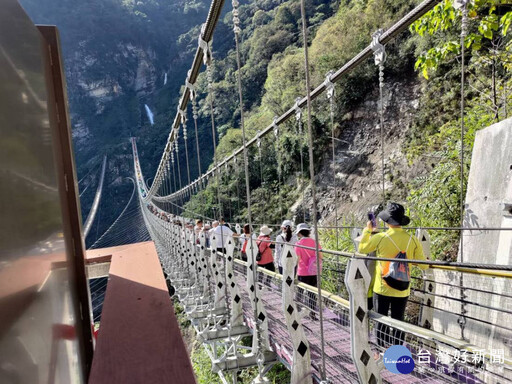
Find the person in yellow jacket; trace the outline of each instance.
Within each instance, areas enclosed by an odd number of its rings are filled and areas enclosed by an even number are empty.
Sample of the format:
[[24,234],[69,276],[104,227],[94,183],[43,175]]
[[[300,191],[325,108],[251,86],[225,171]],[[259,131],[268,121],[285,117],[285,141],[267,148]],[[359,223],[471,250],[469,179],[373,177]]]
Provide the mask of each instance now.
[[[425,260],[422,246],[417,238],[407,233],[402,227],[410,224],[410,219],[406,216],[404,207],[397,203],[389,203],[386,209],[377,216],[384,221],[389,228],[386,232],[376,233],[370,220],[363,232],[358,251],[367,254],[375,251],[377,257],[386,258],[396,258],[397,262],[378,261],[376,266],[373,287],[375,311],[387,317],[390,309],[392,318],[403,321],[407,302],[410,294],[410,273],[411,263],[398,261],[402,258],[406,259]],[[377,339],[379,346],[386,347],[403,343],[403,332],[396,330],[391,332],[388,326],[378,322],[377,329]],[[429,266],[425,264],[417,264],[420,268],[425,269]]]

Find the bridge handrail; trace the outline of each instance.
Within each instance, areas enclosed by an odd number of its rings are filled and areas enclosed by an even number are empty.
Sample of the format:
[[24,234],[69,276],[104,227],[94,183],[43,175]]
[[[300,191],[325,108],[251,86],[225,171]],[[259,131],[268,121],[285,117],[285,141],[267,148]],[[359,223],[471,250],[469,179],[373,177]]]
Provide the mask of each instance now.
[[[432,330],[391,318],[391,317],[382,315],[370,310],[369,313],[369,317],[379,322],[425,339],[430,339],[460,350],[466,350],[473,353],[484,350],[472,344],[467,343],[467,342]],[[504,357],[504,363],[512,367],[512,359]],[[489,359],[492,355],[485,349],[485,353],[481,354]]]
[[[464,349],[472,353],[483,350],[476,346],[450,336],[442,334],[438,332],[405,322],[391,318],[391,317],[382,315],[370,310],[369,317],[374,320],[413,335],[426,339],[435,341],[460,350]],[[341,306],[350,311],[350,306],[349,301],[339,296],[324,289],[321,289],[323,298]],[[258,266],[257,271],[266,275],[282,281],[282,275],[277,272],[274,272]],[[317,287],[314,287],[301,282],[295,284],[301,288],[316,295],[318,291]],[[235,258],[234,261],[235,263],[246,267],[248,262]],[[504,357],[504,363],[512,367],[512,359]],[[486,351],[483,356],[490,358],[490,352]],[[216,251],[217,256],[224,257],[223,253]],[[474,273],[470,268],[468,273]]]
[[[425,0],[384,32],[379,39],[380,44],[385,44],[389,42],[401,32],[407,29],[412,23],[420,18],[442,0]],[[148,196],[156,201],[162,202],[176,198],[186,192],[199,183],[206,177],[211,175],[234,158],[243,152],[243,147],[240,147],[209,170],[187,186],[166,196],[153,197],[155,188],[152,188]],[[348,73],[358,66],[364,61],[373,55],[373,50],[370,44],[356,55],[332,75],[331,82],[335,83]],[[246,143],[247,147],[257,143],[258,139],[266,135],[274,130],[274,124],[280,125],[295,115],[295,104],[280,116],[276,118],[273,122]],[[310,95],[311,101],[320,96],[326,89],[326,85],[324,81],[312,91]],[[300,99],[296,105],[300,108],[304,107],[307,102],[306,95]],[[154,186],[158,187],[155,179]]]
[[[483,264],[473,263],[466,263],[446,261],[427,260],[402,259],[406,263],[427,265],[432,268],[463,272],[505,278],[512,278],[512,265]],[[386,258],[370,256],[356,252],[337,251],[326,249],[319,250],[323,253],[354,259],[372,260],[379,261],[397,261],[393,258]],[[294,246],[303,249],[315,251],[315,247],[309,247],[302,245],[295,244]],[[274,240],[267,240],[261,239],[257,241],[273,244],[279,244]]]

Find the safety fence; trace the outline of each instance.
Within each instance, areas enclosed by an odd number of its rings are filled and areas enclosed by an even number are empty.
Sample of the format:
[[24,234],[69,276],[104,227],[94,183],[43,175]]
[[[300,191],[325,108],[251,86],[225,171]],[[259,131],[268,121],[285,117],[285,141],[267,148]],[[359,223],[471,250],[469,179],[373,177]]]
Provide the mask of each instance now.
[[[317,382],[406,383],[425,382],[498,383],[512,380],[512,362],[509,343],[512,332],[492,321],[494,316],[508,316],[511,304],[509,296],[500,297],[500,304],[476,301],[476,296],[496,289],[496,285],[510,283],[510,272],[470,267],[438,265],[433,261],[431,268],[416,278],[407,310],[420,312],[415,316],[411,313],[404,322],[368,310],[367,294],[371,278],[366,261],[353,253],[339,269],[344,281],[345,298],[322,289],[322,320],[319,313],[318,288],[296,282],[295,269],[297,258],[293,247],[286,245],[284,250],[283,275],[255,266],[255,243],[247,247],[247,261],[240,260],[239,241],[236,237],[226,237],[224,252],[214,251],[219,243],[218,235],[208,240],[204,231],[197,234],[192,230],[164,219],[143,207],[146,224],[157,247],[164,271],[212,360],[213,368],[225,382],[236,382],[238,372],[251,366],[260,367],[255,382],[262,379],[274,363],[281,362],[290,369],[293,383]],[[452,335],[448,326],[439,332],[438,322],[458,328],[461,315],[458,294],[451,294],[449,289],[460,290],[459,285],[450,283],[448,276],[454,273],[463,274],[466,281],[478,283],[479,287],[468,284],[466,296],[466,326],[479,326],[487,339],[467,341]],[[410,375],[393,373],[384,367],[382,355],[393,344],[407,347],[416,366]],[[252,336],[252,342],[247,344],[246,336]],[[183,224],[189,221],[184,218],[178,218]],[[211,240],[211,249],[205,246]]]

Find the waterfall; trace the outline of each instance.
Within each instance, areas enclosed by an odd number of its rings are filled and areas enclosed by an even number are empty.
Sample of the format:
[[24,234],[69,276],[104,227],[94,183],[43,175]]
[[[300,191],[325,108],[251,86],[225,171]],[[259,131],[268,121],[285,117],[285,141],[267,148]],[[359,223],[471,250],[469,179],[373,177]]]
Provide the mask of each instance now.
[[154,115],[146,103],[145,105],[145,109],[149,120],[151,125],[154,125]]

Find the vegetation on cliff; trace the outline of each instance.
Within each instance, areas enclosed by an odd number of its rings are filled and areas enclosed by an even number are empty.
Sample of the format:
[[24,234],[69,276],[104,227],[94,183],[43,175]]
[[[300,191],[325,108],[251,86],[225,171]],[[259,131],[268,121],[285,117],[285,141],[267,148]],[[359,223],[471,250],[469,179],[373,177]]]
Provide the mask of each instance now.
[[[404,182],[396,183],[386,191],[388,196],[407,201],[415,223],[422,226],[451,227],[460,225],[460,43],[461,13],[450,0],[445,0],[411,27],[411,33],[405,33],[387,47],[386,81],[407,81],[418,76],[412,70],[413,66],[422,78],[418,112],[407,134],[408,139],[401,150],[411,163],[426,163],[427,169]],[[468,174],[473,139],[476,131],[507,117],[512,100],[510,96],[511,75],[510,36],[511,8],[504,1],[482,0],[471,6],[468,13],[468,34],[465,40],[466,79],[465,138],[465,179]],[[281,128],[278,141],[271,137],[262,139],[261,155],[255,147],[250,149],[251,198],[253,205],[253,221],[259,223],[277,223],[282,216],[291,216],[290,207],[300,198],[309,174],[300,175],[300,147],[304,156],[304,169],[308,170],[306,141],[304,135],[299,135],[294,121]],[[320,83],[328,70],[339,68],[371,41],[371,33],[379,28],[388,27],[418,3],[406,0],[396,1],[370,0],[341,2],[336,13],[313,30],[310,51],[311,72],[314,86]],[[272,117],[293,106],[295,98],[305,93],[303,54],[299,38],[283,52],[276,53],[269,59],[261,103],[255,103],[248,89],[244,86],[244,94],[248,94],[246,124],[250,137],[271,123]],[[377,73],[373,62],[369,61],[351,73],[337,85],[335,104],[335,132],[342,132],[346,114],[377,87]],[[225,216],[234,221],[246,221],[245,205],[236,202],[245,198],[244,175],[239,161],[233,172],[223,172],[219,193]],[[313,104],[314,148],[316,161],[317,168],[328,166],[330,141],[329,106],[325,100],[320,99]],[[193,212],[206,212],[210,217],[218,214],[217,189],[214,181],[186,205]],[[219,142],[217,154],[220,160],[241,145],[241,133],[235,118],[230,118],[231,125]],[[449,258],[456,256],[458,233],[434,234],[434,257]],[[252,58],[250,51],[264,52],[255,34],[244,42],[246,56],[242,74],[245,80]],[[281,7],[286,7],[286,2],[266,19],[269,25],[279,22],[281,30],[289,31],[292,27],[283,21]],[[222,88],[227,81],[216,83],[215,99],[226,90]],[[400,125],[399,121],[386,121],[388,131]],[[233,78],[232,72],[226,70],[224,60],[219,66]],[[236,106],[236,99],[228,104]],[[310,7],[308,16],[314,15]],[[226,111],[222,104],[217,108]]]

